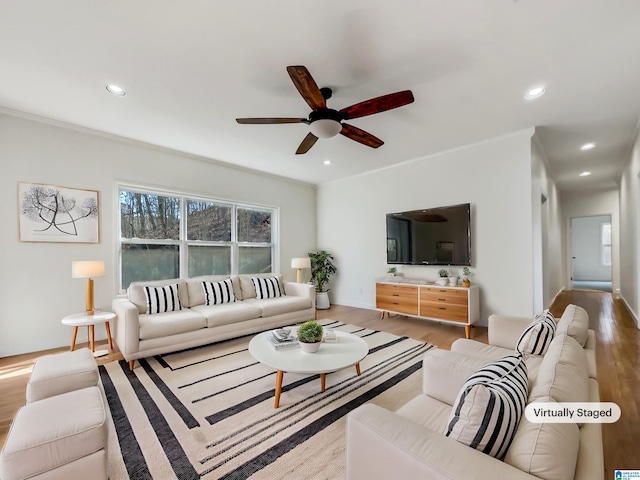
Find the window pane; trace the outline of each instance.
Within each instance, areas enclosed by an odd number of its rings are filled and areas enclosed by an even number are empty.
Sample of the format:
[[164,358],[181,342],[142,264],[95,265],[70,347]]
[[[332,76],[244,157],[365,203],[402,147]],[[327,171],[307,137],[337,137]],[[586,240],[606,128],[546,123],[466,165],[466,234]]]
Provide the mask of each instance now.
[[237,240],[240,242],[271,243],[271,211],[252,210],[243,208],[238,208],[237,213]]
[[166,197],[153,194],[120,191],[121,238],[167,239],[178,240],[180,233],[180,198]]
[[611,224],[609,223],[606,223],[602,224],[601,232],[602,236],[602,245],[611,245]]
[[239,274],[258,273],[267,273],[272,272],[271,263],[272,265],[271,253],[272,249],[269,247],[239,247],[239,267],[238,265]]
[[224,275],[231,274],[231,246],[196,246],[190,245],[188,248],[188,276],[192,277],[204,275]]
[[134,281],[146,281],[176,278],[180,277],[179,266],[179,245],[122,244],[122,289],[128,288],[129,284]]
[[230,205],[218,204],[204,201],[188,200],[187,205],[187,239],[191,241],[197,240],[206,241],[220,241],[231,242],[231,217],[232,209]]
[[602,253],[602,261],[603,265],[608,266],[612,265],[611,264],[611,246],[603,246]]

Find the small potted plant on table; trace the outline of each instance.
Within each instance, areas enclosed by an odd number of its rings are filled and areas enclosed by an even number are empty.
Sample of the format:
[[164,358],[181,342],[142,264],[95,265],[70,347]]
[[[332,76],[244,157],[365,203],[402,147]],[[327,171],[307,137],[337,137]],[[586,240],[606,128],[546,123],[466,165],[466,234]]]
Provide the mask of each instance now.
[[297,335],[300,346],[303,351],[309,353],[317,352],[322,341],[323,335],[323,327],[315,321],[311,320],[304,323],[298,328]]
[[470,287],[471,283],[470,280],[471,272],[469,268],[469,267],[464,266],[466,267],[463,267],[462,276],[462,283],[463,287]]

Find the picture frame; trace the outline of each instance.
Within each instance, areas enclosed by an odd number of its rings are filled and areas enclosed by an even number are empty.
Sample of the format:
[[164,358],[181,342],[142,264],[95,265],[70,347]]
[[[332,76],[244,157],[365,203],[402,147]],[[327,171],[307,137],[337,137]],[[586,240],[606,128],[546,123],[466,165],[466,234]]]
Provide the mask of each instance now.
[[94,190],[81,189],[38,183],[18,182],[18,191],[19,240],[24,242],[81,243],[99,243],[99,192]]

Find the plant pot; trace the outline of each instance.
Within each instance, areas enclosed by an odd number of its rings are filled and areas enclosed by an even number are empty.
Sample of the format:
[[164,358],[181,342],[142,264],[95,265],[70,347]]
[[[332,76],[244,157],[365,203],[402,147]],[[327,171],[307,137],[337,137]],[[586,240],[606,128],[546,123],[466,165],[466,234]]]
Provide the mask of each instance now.
[[471,283],[470,280],[465,278],[466,279],[463,279],[462,283],[463,287],[468,287],[466,288],[470,287]]
[[325,309],[329,309],[330,307],[330,300],[329,302],[328,292],[316,292],[316,309],[324,310]]
[[437,280],[436,279],[435,284],[442,286],[446,286],[448,282],[448,278],[441,278]]
[[458,278],[456,277],[449,277],[448,280],[448,285],[451,286],[457,286]]
[[313,353],[317,352],[321,344],[321,342],[309,343],[299,341],[300,346],[303,352],[308,353]]

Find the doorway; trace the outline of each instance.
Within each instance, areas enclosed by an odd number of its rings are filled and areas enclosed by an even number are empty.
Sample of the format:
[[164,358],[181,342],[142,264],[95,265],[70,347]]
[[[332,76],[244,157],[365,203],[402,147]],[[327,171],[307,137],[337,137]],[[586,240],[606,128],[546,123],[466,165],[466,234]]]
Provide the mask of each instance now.
[[572,273],[571,277],[573,289],[585,289],[612,292],[612,246],[611,215],[599,215],[601,216],[577,217],[571,219],[571,245]]

